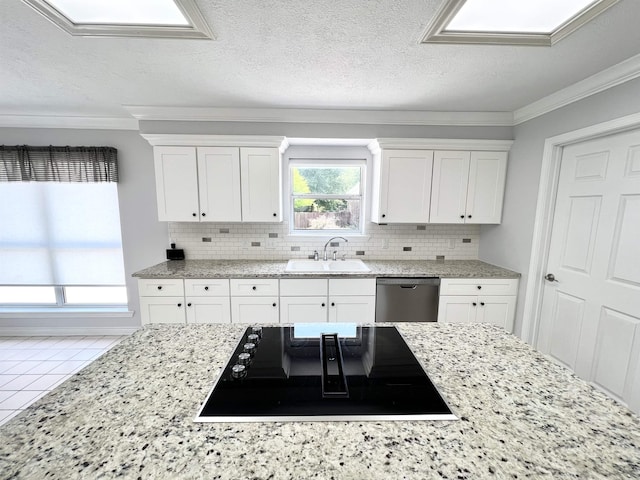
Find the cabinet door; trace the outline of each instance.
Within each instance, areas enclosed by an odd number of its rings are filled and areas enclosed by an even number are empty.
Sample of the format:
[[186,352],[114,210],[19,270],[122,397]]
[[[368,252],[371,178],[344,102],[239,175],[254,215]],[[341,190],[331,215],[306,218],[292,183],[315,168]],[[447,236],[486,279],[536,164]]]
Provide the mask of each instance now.
[[280,156],[277,148],[260,148],[244,147],[240,149],[241,163],[242,218],[243,222],[280,222],[282,218],[282,201]]
[[192,147],[161,147],[154,147],[154,163],[156,179],[156,186],[158,217],[159,221],[199,221],[198,177],[197,172],[196,149]]
[[200,208],[200,221],[220,222],[227,221],[241,221],[240,161],[239,147],[198,147],[197,152],[198,173]]
[[433,163],[433,151],[427,150],[384,150],[382,156],[380,183],[380,205],[378,211],[378,218],[373,220],[380,223],[427,223],[429,218],[431,195],[431,182]]
[[140,297],[140,302],[141,318],[142,324],[157,323],[185,324],[185,309],[183,297]]
[[375,296],[333,296],[329,298],[329,322],[367,323],[373,323],[375,320]]
[[441,295],[439,299],[438,312],[438,322],[453,323],[470,323],[475,321],[477,308],[478,298],[477,296],[443,296]]
[[231,313],[232,323],[253,323],[258,324],[279,323],[279,318],[278,297],[231,297]]
[[466,205],[466,223],[497,224],[501,222],[501,218],[505,183],[507,159],[507,152],[471,152],[468,189]]
[[327,297],[307,297],[299,296],[297,297],[280,297],[280,323],[299,323],[306,322],[319,323],[327,321]]
[[226,297],[186,297],[186,319],[187,323],[231,323],[230,300],[228,296]]
[[511,332],[513,327],[516,300],[516,296],[478,296],[478,306],[476,318],[476,322],[482,322],[489,323],[503,327],[507,331]]
[[430,223],[465,223],[467,190],[469,173],[470,152],[458,151],[435,151],[434,157],[430,219]]

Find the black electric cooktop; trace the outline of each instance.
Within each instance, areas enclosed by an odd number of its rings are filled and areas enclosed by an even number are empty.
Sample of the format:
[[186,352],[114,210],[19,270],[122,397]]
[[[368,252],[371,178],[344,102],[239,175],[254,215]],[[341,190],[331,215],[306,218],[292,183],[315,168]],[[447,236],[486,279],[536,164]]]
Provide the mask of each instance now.
[[250,327],[246,329],[229,361],[222,371],[195,419],[197,422],[379,420],[455,420],[455,417],[404,340],[395,327],[333,323],[315,324],[302,324],[274,327]]

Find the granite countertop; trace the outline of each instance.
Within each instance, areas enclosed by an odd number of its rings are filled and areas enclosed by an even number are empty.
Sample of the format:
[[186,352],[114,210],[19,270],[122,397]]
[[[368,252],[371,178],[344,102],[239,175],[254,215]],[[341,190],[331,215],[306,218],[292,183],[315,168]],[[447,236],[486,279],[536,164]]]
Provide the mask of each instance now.
[[193,419],[244,328],[240,325],[147,325],[0,428],[0,470],[3,478],[125,479],[302,479],[404,479],[563,478],[616,479],[640,478],[640,418],[558,365],[552,363],[517,338],[490,324],[401,324],[397,325],[460,420],[448,421],[253,423],[193,423]]
[[134,273],[133,277],[146,278],[288,278],[320,277],[357,277],[361,278],[382,277],[407,277],[476,278],[520,278],[519,273],[477,260],[449,260],[445,261],[425,260],[365,260],[365,264],[370,268],[370,272],[355,273],[333,272],[284,272],[288,261],[250,260],[182,260],[180,261],[167,261]]

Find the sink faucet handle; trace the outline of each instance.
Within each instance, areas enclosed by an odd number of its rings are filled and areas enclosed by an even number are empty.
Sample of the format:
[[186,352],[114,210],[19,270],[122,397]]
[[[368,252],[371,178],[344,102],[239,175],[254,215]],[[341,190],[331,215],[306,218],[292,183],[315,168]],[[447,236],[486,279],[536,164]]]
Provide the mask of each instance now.
[[314,260],[317,261],[319,260],[319,254],[317,250],[314,250],[313,255]]
[[334,250],[333,253],[333,261],[336,261],[337,259],[337,251]]
[[343,253],[342,256],[341,260],[344,261],[346,260],[346,253]]

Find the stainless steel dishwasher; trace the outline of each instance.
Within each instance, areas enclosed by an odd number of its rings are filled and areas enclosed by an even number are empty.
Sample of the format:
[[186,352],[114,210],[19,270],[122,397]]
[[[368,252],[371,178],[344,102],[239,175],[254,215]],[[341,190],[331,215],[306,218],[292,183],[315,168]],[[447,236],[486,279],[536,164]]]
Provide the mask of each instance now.
[[440,278],[378,278],[376,289],[376,305],[375,322],[437,322]]

